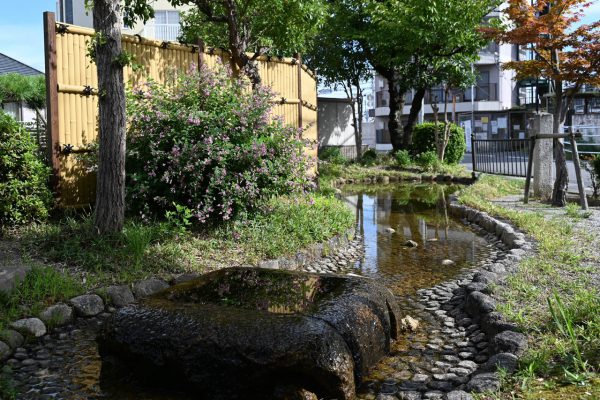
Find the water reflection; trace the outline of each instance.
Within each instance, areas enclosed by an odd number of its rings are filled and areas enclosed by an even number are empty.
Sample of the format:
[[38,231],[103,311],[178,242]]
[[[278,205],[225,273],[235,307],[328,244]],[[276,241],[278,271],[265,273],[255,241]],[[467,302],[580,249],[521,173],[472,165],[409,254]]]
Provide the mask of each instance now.
[[[344,196],[346,202],[355,209],[357,220],[357,230],[363,238],[365,249],[365,258],[358,263],[357,267],[362,274],[381,280],[399,295],[413,294],[419,288],[429,287],[452,278],[463,268],[471,265],[487,253],[488,244],[483,239],[449,216],[448,207],[448,196],[458,190],[458,186],[448,185],[426,184],[418,185],[413,184],[381,187],[347,187]],[[405,244],[410,240],[416,242],[418,247],[410,247]],[[390,233],[389,228],[393,229],[395,233]]]

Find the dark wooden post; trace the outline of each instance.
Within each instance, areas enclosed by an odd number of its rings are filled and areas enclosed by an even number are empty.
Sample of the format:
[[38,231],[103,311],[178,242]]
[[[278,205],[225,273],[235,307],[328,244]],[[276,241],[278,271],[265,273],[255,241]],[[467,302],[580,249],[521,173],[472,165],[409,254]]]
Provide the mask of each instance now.
[[575,135],[571,126],[569,129],[569,137],[571,141],[572,147],[573,161],[575,169],[578,188],[580,196],[580,203],[582,210],[588,210],[587,196],[586,198],[585,188],[582,180],[579,155]]
[[43,12],[45,55],[46,96],[46,108],[47,112],[46,119],[46,129],[48,152],[50,163],[52,170],[51,185],[56,195],[58,190],[60,164],[59,157],[60,152],[59,137],[58,96],[57,67],[56,40],[56,33],[55,14],[52,12]]
[[476,149],[475,136],[472,132],[471,134],[471,140],[472,160],[472,166],[473,172],[477,171],[476,156]]
[[298,63],[298,97],[299,101],[298,108],[298,126],[301,130],[303,127],[303,109],[302,86],[302,58],[299,53],[294,56],[297,58]]
[[536,137],[535,135],[530,138],[529,160],[528,158],[527,175],[525,185],[525,190],[523,203],[527,204],[529,199],[530,186],[532,173],[533,165],[534,150],[536,141]]
[[204,63],[205,53],[204,55],[205,46],[204,41],[200,39],[199,39],[197,44],[198,46],[198,70],[200,70]]

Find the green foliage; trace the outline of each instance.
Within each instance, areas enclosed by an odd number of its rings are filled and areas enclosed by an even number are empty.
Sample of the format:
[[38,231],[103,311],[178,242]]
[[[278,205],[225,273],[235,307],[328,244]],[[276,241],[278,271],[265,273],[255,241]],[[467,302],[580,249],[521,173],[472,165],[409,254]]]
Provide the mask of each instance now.
[[13,321],[19,318],[32,315],[36,315],[46,306],[68,299],[81,293],[82,289],[80,285],[67,275],[50,267],[44,267],[34,266],[27,274],[24,280],[19,284],[9,293],[0,292],[0,330],[5,326],[8,321]]
[[189,217],[189,211],[182,209],[173,212],[166,222],[128,220],[122,233],[110,235],[97,235],[91,216],[68,217],[57,223],[50,223],[28,226],[21,231],[22,242],[30,252],[39,253],[50,260],[80,267],[84,270],[88,280],[94,278],[96,285],[112,282],[130,282],[152,275],[193,272],[225,266],[251,264],[268,257],[276,257],[292,254],[312,243],[329,239],[333,235],[346,232],[354,223],[353,213],[344,203],[333,197],[314,195],[298,197],[277,197],[267,200],[256,213],[244,219],[240,218],[204,230],[182,229]]
[[169,0],[173,6],[188,5],[195,6],[182,16],[182,40],[187,43],[197,43],[198,39],[202,39],[208,47],[212,47],[230,49],[235,43],[230,42],[230,29],[236,29],[242,40],[248,47],[244,51],[261,53],[267,49],[273,54],[290,56],[296,52],[304,52],[308,44],[319,31],[326,13],[326,7],[321,0],[242,0],[233,2],[237,25],[233,27],[228,24],[227,19],[229,12],[224,5],[228,3],[217,0],[209,0],[199,3],[192,0]]
[[128,110],[130,121],[127,139],[127,191],[129,209],[146,217],[151,216],[161,218],[176,204],[185,206],[192,211],[195,223],[203,223],[230,220],[233,216],[254,211],[263,200],[270,197],[304,190],[313,186],[307,175],[309,161],[305,153],[307,142],[300,139],[298,130],[283,124],[282,119],[269,120],[273,104],[273,95],[267,87],[257,87],[249,91],[244,81],[234,79],[222,69],[215,70],[204,67],[199,71],[192,71],[179,77],[173,86],[165,87],[152,82],[135,89],[129,99]]
[[[415,126],[413,133],[413,142],[411,150],[411,154],[418,154],[429,151],[436,151],[435,136],[435,124],[428,122]],[[458,164],[462,159],[466,150],[466,143],[463,129],[456,125],[452,124],[448,144],[445,153],[445,162],[449,164]],[[444,124],[438,124],[439,134],[443,135]]]
[[11,117],[0,110],[0,226],[21,224],[31,221],[37,221],[46,218],[48,214],[48,208],[51,204],[52,197],[47,185],[50,171],[38,158],[36,145],[29,133],[25,130]]
[[407,150],[399,150],[394,155],[396,163],[399,167],[404,168],[405,168],[411,165],[412,161],[410,154]]
[[425,151],[425,152],[418,154],[415,159],[416,164],[420,167],[427,171],[433,172],[438,170],[442,164],[437,155],[434,151]]
[[318,156],[320,160],[335,164],[341,165],[346,164],[348,160],[342,154],[338,147],[326,147],[318,151],[319,152]]
[[38,75],[28,76],[16,73],[10,73],[8,74],[0,75],[0,103],[5,103],[15,101],[23,101],[30,107],[40,109],[44,107],[46,99],[45,75]]
[[377,154],[375,150],[371,148],[370,148],[363,152],[363,153],[361,157],[360,162],[362,165],[368,166],[373,165],[377,163],[378,158]]

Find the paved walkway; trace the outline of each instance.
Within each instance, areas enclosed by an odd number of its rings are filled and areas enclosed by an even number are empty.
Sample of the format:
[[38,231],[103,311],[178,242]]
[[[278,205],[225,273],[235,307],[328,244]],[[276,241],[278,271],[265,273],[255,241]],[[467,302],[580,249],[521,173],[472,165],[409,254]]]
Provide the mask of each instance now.
[[18,281],[22,280],[29,269],[29,267],[23,263],[17,244],[13,242],[0,240],[0,291],[6,292],[12,289]]

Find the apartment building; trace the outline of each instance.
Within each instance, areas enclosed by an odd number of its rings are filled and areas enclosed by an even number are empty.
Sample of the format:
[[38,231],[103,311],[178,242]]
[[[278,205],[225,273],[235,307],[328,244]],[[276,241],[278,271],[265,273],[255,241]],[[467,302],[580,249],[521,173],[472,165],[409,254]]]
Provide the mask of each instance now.
[[[152,4],[155,14],[154,18],[149,21],[145,24],[138,22],[133,26],[125,26],[122,33],[131,34],[138,34],[144,37],[164,41],[176,41],[180,33],[180,13],[189,9],[189,6],[173,7],[168,0],[154,0]],[[93,28],[92,11],[85,8],[85,0],[57,0],[57,21],[80,26]]]

